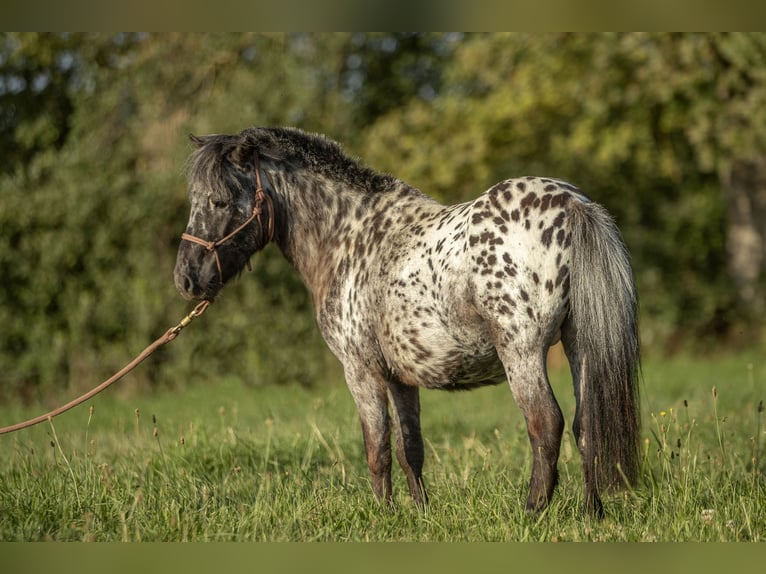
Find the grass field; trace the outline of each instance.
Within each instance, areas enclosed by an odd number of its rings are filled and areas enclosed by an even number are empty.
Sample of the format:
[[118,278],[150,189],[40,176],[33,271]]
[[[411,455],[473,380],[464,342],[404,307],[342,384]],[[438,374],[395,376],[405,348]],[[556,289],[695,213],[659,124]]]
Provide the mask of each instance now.
[[[401,471],[394,467],[395,509],[381,506],[372,499],[357,417],[350,396],[340,380],[307,390],[299,387],[245,386],[230,380],[173,392],[131,394],[129,381],[53,421],[0,439],[0,541],[220,541],[239,540],[270,541],[764,541],[766,537],[765,423],[760,401],[766,399],[766,362],[757,352],[734,357],[648,361],[644,363],[643,410],[644,461],[641,482],[634,491],[605,497],[606,518],[600,521],[581,517],[581,462],[569,430],[564,437],[559,465],[561,481],[550,509],[536,518],[523,512],[531,456],[523,422],[506,385],[464,393],[422,392],[423,426],[426,443],[426,481],[432,502],[424,513],[409,504]],[[568,371],[556,369],[551,376],[569,428],[574,405]],[[0,425],[38,414],[48,405],[24,408],[6,405],[0,408]]]

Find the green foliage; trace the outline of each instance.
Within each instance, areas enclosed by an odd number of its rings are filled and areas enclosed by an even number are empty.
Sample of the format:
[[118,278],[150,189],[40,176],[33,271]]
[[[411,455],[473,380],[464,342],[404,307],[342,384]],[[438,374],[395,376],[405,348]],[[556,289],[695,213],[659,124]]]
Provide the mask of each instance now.
[[[175,252],[188,215],[183,169],[189,133],[234,132],[251,125],[292,125],[329,134],[376,169],[388,171],[447,202],[468,200],[499,179],[528,173],[569,179],[614,212],[632,251],[642,304],[644,341],[661,348],[671,339],[716,341],[739,325],[764,319],[758,310],[743,309],[727,266],[727,214],[725,185],[732,164],[765,157],[766,41],[760,34],[574,34],[4,34],[0,37],[0,277],[0,368],[3,392],[39,396],[56,388],[88,386],[115,370],[187,312],[171,284]],[[134,375],[148,384],[168,385],[229,375],[251,384],[340,379],[340,369],[321,341],[305,289],[275,249],[269,248],[254,261],[255,271],[231,285],[202,322]]]

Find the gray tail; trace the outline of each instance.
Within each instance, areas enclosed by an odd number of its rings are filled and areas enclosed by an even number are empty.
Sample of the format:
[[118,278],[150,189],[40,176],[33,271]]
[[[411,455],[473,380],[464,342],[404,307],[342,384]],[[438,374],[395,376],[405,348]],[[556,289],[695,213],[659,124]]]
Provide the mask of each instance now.
[[579,427],[579,441],[583,455],[586,474],[595,478],[599,487],[620,487],[626,483],[634,484],[638,474],[640,457],[640,413],[638,388],[640,367],[640,352],[637,315],[638,301],[628,252],[615,222],[603,207],[593,202],[570,201],[568,206],[572,230],[572,268],[570,274],[570,317],[569,329],[573,330],[574,351],[580,362],[579,419],[575,424]]

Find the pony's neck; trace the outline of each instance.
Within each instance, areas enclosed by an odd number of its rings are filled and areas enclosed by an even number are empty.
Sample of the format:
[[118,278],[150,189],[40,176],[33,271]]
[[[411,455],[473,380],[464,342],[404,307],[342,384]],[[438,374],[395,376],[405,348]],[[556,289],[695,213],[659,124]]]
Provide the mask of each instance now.
[[278,170],[268,174],[277,195],[276,207],[279,233],[276,242],[286,258],[299,273],[311,292],[316,306],[320,306],[327,288],[343,266],[345,258],[359,256],[358,247],[373,240],[370,222],[378,219],[382,214],[396,219],[394,213],[402,207],[402,203],[421,202],[432,204],[432,200],[404,183],[391,189],[383,191],[366,191],[355,189],[348,183],[333,180],[325,176],[302,171],[288,172]]
[[326,275],[335,268],[345,240],[354,234],[354,218],[360,214],[365,198],[364,194],[321,176],[308,177],[302,172],[287,173],[279,171],[270,176],[277,193],[279,232],[276,242],[286,258],[299,273],[312,292],[326,280]]

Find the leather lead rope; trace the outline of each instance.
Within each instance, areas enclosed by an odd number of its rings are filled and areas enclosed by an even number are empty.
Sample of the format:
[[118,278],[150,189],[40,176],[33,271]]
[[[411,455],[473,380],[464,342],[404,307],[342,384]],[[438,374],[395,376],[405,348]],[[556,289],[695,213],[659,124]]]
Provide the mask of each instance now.
[[0,428],[0,435],[13,432],[50,420],[54,417],[67,411],[91,398],[122,378],[158,349],[176,338],[182,330],[196,318],[203,314],[212,302],[208,300],[203,300],[175,326],[167,330],[164,334],[149,345],[136,357],[118,372],[91,390],[66,404],[40,416],[12,425]]

